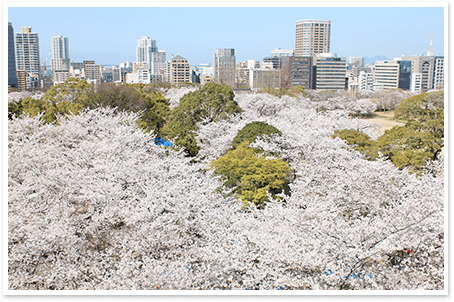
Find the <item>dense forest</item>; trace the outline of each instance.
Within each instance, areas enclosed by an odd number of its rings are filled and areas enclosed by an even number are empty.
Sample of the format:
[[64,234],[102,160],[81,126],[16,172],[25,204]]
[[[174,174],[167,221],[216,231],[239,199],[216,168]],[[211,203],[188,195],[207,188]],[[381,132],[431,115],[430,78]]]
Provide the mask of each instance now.
[[[235,92],[229,86],[213,83],[197,86],[124,85],[106,84],[94,87],[83,80],[71,79],[40,94],[10,93],[8,105],[8,290],[103,290],[112,289],[159,290],[445,290],[444,225],[444,91],[414,95],[398,90],[353,94],[343,91],[304,91],[301,87],[275,95],[269,92]],[[404,124],[381,133],[379,125],[364,120],[380,110],[394,110],[394,117]]]

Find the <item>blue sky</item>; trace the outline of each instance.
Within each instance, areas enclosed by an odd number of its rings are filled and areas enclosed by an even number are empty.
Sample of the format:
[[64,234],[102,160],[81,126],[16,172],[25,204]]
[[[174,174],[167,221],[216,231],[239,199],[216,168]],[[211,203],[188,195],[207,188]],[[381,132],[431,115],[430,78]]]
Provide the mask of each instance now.
[[50,49],[50,40],[53,35],[61,35],[69,37],[71,59],[79,61],[92,59],[101,64],[109,64],[116,65],[127,60],[134,62],[137,42],[142,36],[148,36],[157,41],[158,48],[166,50],[168,61],[171,54],[178,54],[188,59],[190,64],[212,63],[216,48],[235,48],[237,63],[249,59],[261,60],[271,55],[273,48],[294,49],[295,22],[304,19],[331,20],[331,51],[342,57],[356,56],[371,57],[382,55],[391,58],[405,54],[420,55],[426,53],[429,47],[430,37],[434,35],[434,51],[436,55],[444,55],[444,7],[247,7],[13,7],[9,3],[8,12],[8,21],[12,22],[15,32],[20,32],[22,26],[29,26],[40,36],[40,55],[43,61]]

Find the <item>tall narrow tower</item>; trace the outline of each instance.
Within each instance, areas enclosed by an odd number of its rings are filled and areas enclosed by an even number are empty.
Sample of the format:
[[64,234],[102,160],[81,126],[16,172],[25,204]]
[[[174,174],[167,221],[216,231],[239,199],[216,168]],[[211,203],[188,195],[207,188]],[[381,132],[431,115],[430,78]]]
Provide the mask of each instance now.
[[147,63],[148,65],[148,70],[151,70],[152,60],[152,53],[159,51],[156,44],[156,40],[153,40],[149,37],[145,37],[145,36],[138,40],[138,45],[136,48],[136,62],[139,63]]
[[60,35],[51,37],[51,51],[52,55],[51,64],[51,69],[55,71],[65,71],[69,70],[70,57],[69,56],[69,41],[68,37],[58,36]]
[[295,39],[295,56],[314,56],[321,53],[330,53],[330,21],[319,20],[315,20],[308,19],[296,22]]
[[8,22],[8,85],[12,87],[17,87],[17,80],[15,56],[15,51],[14,34],[14,30],[11,22]]
[[433,47],[433,35],[431,35],[431,37],[429,49],[427,53],[427,56],[434,56]]

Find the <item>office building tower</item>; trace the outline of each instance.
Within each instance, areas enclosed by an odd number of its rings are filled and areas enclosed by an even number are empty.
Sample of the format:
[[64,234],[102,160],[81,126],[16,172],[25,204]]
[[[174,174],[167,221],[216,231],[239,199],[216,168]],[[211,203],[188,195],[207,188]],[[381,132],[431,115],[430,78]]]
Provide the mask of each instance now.
[[56,71],[68,71],[70,66],[69,43],[68,37],[58,35],[51,38],[51,52],[52,56],[51,61],[51,70]]
[[233,87],[235,80],[235,64],[236,66],[235,50],[230,48],[226,48],[222,49],[216,49],[216,53],[214,55],[214,80],[219,83],[223,84],[227,84]]
[[8,85],[11,87],[17,87],[18,84],[16,70],[16,64],[15,59],[16,61],[15,53],[14,32],[14,30],[11,22],[8,22]]
[[337,55],[333,53],[324,53],[318,55],[314,57],[314,74],[313,89],[326,89],[339,90],[347,88],[346,57],[337,57]]
[[285,57],[281,58],[281,69],[282,71],[281,76],[284,83],[288,82],[292,85],[300,85],[307,89],[313,89],[313,57],[307,57],[293,56],[291,57]]
[[374,90],[383,89],[395,89],[400,88],[406,90],[411,90],[411,84],[412,62],[407,60],[392,60],[390,61],[376,61],[375,65],[374,76]]
[[157,52],[158,50],[157,46],[156,41],[150,38],[151,37],[145,37],[145,36],[138,40],[138,45],[136,48],[136,62],[140,63],[144,62],[148,64],[149,71],[150,69],[151,71],[152,61],[152,53]]
[[315,56],[321,53],[329,53],[330,49],[330,21],[316,20],[304,20],[296,22],[295,41],[295,56]]
[[190,82],[191,80],[190,66],[188,60],[178,55],[174,56],[172,56],[170,63],[171,64],[170,69],[170,83],[173,84],[179,84],[185,82]]

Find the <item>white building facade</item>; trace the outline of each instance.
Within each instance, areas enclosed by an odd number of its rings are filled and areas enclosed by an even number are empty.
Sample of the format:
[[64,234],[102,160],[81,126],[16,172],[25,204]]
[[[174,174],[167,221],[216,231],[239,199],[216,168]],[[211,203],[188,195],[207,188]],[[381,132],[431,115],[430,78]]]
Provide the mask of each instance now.
[[52,56],[51,61],[51,70],[56,71],[68,71],[70,65],[69,42],[69,38],[64,36],[57,35],[51,38],[51,52]]

